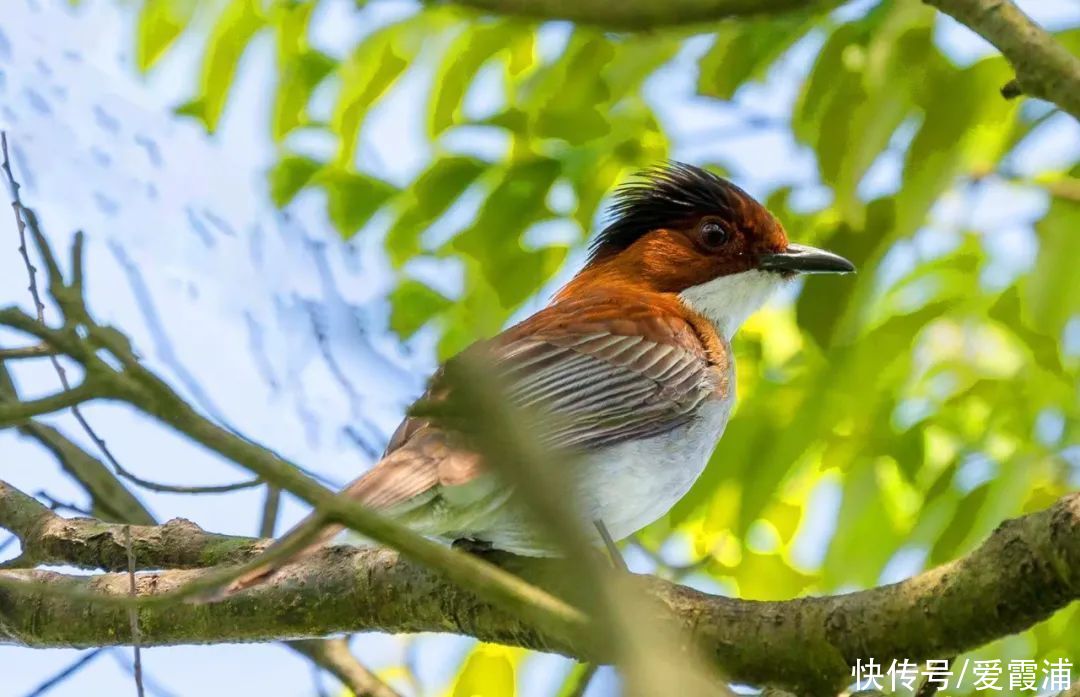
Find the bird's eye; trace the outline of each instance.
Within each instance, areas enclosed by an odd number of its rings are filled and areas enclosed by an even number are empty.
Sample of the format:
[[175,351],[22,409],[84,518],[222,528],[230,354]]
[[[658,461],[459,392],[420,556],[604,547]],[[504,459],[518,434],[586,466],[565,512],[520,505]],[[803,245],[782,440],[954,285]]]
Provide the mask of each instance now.
[[726,228],[720,222],[713,220],[706,220],[698,225],[698,238],[702,246],[708,249],[716,249],[724,245],[729,240],[729,234]]

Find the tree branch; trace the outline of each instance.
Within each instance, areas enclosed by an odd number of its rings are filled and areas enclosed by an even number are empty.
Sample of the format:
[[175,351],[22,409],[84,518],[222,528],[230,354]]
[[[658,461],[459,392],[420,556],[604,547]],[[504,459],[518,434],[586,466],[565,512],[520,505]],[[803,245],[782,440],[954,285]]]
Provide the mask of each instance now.
[[1014,67],[1016,80],[1003,87],[1003,93],[1007,98],[1018,96],[1017,91],[1051,102],[1080,120],[1080,58],[1072,54],[1010,0],[924,0],[978,34],[997,48]]
[[48,414],[75,406],[93,399],[103,399],[108,397],[103,385],[87,380],[73,388],[64,390],[42,398],[17,402],[0,402],[0,428],[18,425],[34,417]]
[[731,18],[775,14],[804,9],[826,9],[840,4],[841,0],[669,0],[665,2],[650,0],[625,0],[621,2],[609,2],[605,0],[452,0],[455,4],[494,14],[544,20],[569,20],[577,23],[594,25],[613,30],[649,30],[663,27],[680,26]]
[[347,640],[342,637],[324,640],[299,640],[287,642],[287,646],[308,658],[332,674],[346,686],[355,697],[401,697],[398,693],[388,686],[362,664],[358,662],[349,649]]
[[[1003,523],[985,543],[968,556],[896,584],[844,595],[777,602],[746,601],[707,594],[655,578],[635,578],[648,595],[677,617],[695,641],[732,681],[788,687],[799,694],[834,694],[850,677],[850,665],[869,656],[882,663],[957,655],[1005,635],[1024,630],[1080,598],[1080,494],[1072,494],[1046,510]],[[178,603],[141,607],[139,613],[143,645],[273,640],[372,630],[395,633],[434,631],[465,634],[484,640],[567,654],[586,661],[606,659],[540,631],[520,614],[503,611],[439,574],[383,548],[332,547],[284,569],[267,583],[214,604]],[[127,573],[73,576],[38,570],[0,572],[0,642],[42,647],[115,645],[131,643],[127,608],[49,592],[49,588],[127,595]],[[501,554],[491,557],[529,580],[558,594],[567,594],[566,579],[574,577],[560,561],[523,559]],[[173,570],[137,575],[137,593],[144,597],[164,594],[213,571]],[[190,538],[178,547],[189,551],[178,563],[193,566],[203,548],[228,539],[191,526],[177,530]],[[3,524],[33,530],[26,508],[27,502],[10,495],[0,501]],[[234,537],[233,555],[250,554],[260,542]],[[80,525],[104,526],[103,534],[111,537],[120,526],[71,520],[73,535]],[[143,535],[143,545],[152,546],[153,536]],[[163,559],[165,551],[145,552]],[[32,581],[34,585],[9,583],[14,580]]]

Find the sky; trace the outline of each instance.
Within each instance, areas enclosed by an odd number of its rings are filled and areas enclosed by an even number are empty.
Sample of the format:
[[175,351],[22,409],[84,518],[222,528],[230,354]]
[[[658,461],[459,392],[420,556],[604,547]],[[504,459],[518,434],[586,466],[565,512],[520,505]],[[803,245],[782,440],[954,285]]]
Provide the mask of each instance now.
[[[266,129],[272,46],[265,37],[249,50],[219,133],[208,138],[195,123],[174,117],[170,109],[189,95],[201,45],[188,39],[146,79],[131,68],[132,16],[114,1],[88,0],[74,10],[63,0],[5,0],[0,26],[0,125],[8,131],[26,202],[36,208],[54,245],[63,248],[76,228],[87,231],[88,300],[100,319],[125,328],[149,362],[205,412],[317,471],[332,483],[344,483],[370,464],[434,364],[430,332],[401,347],[385,330],[388,309],[382,299],[393,280],[374,233],[343,243],[328,225],[318,196],[303,195],[281,216],[267,201],[263,175],[274,154]],[[736,109],[692,96],[693,60],[705,45],[693,41],[675,62],[649,81],[646,93],[674,140],[673,157],[690,161],[725,160],[751,193],[765,193],[781,183],[813,179],[815,160],[782,129],[723,133],[737,121]],[[150,648],[143,653],[151,695],[314,694],[307,662],[281,646],[228,646]],[[242,480],[246,473],[120,406],[93,404],[83,411],[128,468],[163,483],[212,484]],[[430,75],[412,75],[372,112],[359,158],[395,182],[406,183],[427,161],[423,106]],[[980,201],[946,200],[934,212],[935,232],[914,242],[908,254],[933,254],[944,230],[957,230],[973,213],[1002,228],[993,271],[1005,280],[1034,260],[1029,222],[1047,203],[1029,192],[990,190]],[[354,650],[374,669],[412,660],[427,695],[443,690],[471,641],[429,636],[408,647],[400,638],[365,635],[354,640]],[[160,519],[185,516],[209,530],[254,535],[263,493],[249,489],[217,498],[138,493]],[[85,498],[46,453],[8,431],[0,431],[0,477],[26,491],[81,505]],[[371,27],[412,10],[409,3],[373,3],[358,16],[350,1],[327,2],[312,24],[320,47],[341,54]],[[738,94],[738,109],[783,117],[817,46],[810,36],[760,85],[749,86]],[[0,646],[0,697],[21,695],[82,655],[74,650],[34,650]],[[102,654],[49,695],[117,694],[132,688],[125,650]],[[1028,146],[1019,168],[1074,161],[1080,153],[1080,127],[1063,118]],[[0,304],[29,305],[13,219],[0,218]],[[990,54],[990,46],[944,18],[937,27],[942,45],[960,62]],[[814,539],[826,539],[837,503],[825,484],[807,527],[807,560],[815,556]],[[1022,4],[1049,27],[1078,21],[1080,9],[1072,0],[1041,0]],[[26,396],[45,394],[57,386],[45,361],[19,366],[18,383]],[[866,183],[867,193],[888,191],[897,185],[901,151],[879,161]],[[558,659],[542,659],[525,668],[536,695],[564,669]],[[470,131],[451,144],[462,152],[501,152],[501,140]],[[468,97],[469,109],[488,109],[498,98],[482,79]],[[557,23],[543,30],[542,50],[557,51],[568,30]],[[287,497],[278,530],[303,516],[304,508]],[[47,419],[89,447],[69,415]],[[589,697],[613,693],[611,677],[596,682]],[[899,561],[889,573],[904,576],[919,560]],[[468,220],[465,209],[440,224],[451,228]],[[0,343],[12,345],[12,334],[0,331]],[[523,312],[544,303],[543,292]]]

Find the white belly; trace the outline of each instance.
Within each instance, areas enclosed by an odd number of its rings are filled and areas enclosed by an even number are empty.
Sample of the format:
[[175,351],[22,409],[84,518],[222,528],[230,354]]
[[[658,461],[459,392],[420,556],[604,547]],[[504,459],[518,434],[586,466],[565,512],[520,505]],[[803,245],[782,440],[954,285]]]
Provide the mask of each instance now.
[[576,487],[580,508],[589,520],[601,520],[616,540],[625,538],[665,515],[688,491],[703,471],[728,420],[732,406],[732,399],[704,403],[693,421],[674,430],[646,440],[627,442],[597,453],[582,464]]
[[[733,395],[724,400],[710,401],[702,405],[692,421],[669,432],[648,439],[624,443],[601,450],[574,464],[570,479],[586,532],[597,538],[592,520],[601,520],[616,540],[623,539],[665,515],[688,491],[703,471],[728,420],[733,403]],[[537,536],[533,523],[511,506],[500,506],[470,537],[489,542],[496,548],[526,555],[550,555],[558,552]]]

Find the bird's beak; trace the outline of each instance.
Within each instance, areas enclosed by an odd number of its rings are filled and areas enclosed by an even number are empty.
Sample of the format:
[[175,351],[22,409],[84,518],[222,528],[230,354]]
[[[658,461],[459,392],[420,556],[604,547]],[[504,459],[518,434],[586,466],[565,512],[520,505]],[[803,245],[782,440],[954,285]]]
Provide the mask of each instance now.
[[803,273],[848,273],[856,271],[854,265],[848,260],[840,256],[824,250],[800,244],[790,243],[785,251],[766,255],[760,258],[759,268],[763,270],[781,271]]

